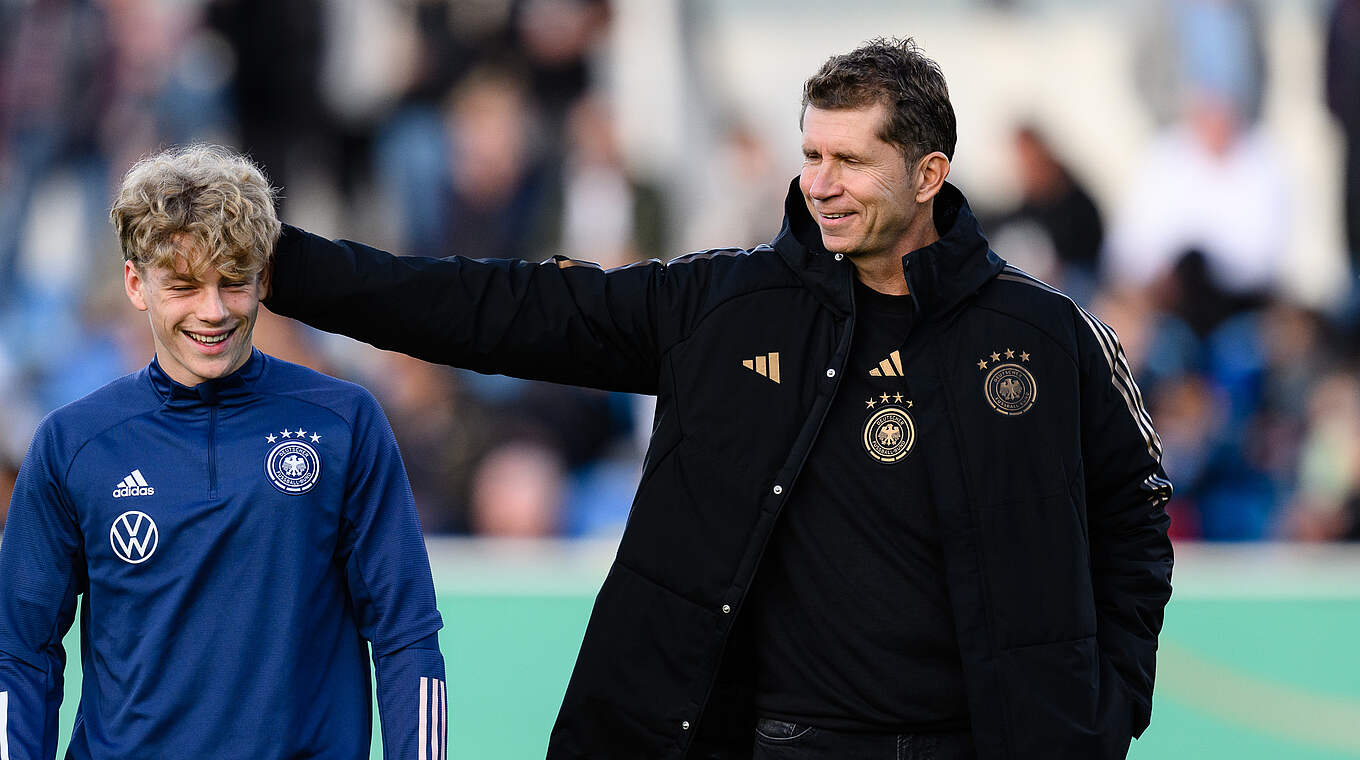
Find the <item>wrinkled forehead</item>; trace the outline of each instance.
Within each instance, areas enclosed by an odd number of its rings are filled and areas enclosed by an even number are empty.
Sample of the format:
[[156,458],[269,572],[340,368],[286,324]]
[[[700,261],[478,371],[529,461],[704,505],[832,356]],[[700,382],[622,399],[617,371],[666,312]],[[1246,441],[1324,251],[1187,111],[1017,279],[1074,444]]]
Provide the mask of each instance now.
[[887,108],[878,102],[863,106],[840,108],[821,108],[809,105],[805,111],[802,126],[803,144],[824,142],[866,147],[881,143],[885,145],[890,144],[883,136],[887,118]]

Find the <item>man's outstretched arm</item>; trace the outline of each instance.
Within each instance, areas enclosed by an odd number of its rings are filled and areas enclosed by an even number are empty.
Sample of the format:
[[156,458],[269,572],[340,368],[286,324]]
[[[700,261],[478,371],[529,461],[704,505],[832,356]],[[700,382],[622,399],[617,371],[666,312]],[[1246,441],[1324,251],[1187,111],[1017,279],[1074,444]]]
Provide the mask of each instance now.
[[386,349],[400,351],[425,360],[493,373],[629,392],[655,393],[661,351],[676,323],[694,304],[668,301],[668,293],[696,293],[695,289],[669,287],[678,278],[694,279],[694,272],[678,273],[656,261],[608,271],[588,263],[558,258],[539,263],[512,260],[436,259],[394,256],[359,243],[328,240],[286,225],[276,248],[267,307],[326,331],[344,334]]

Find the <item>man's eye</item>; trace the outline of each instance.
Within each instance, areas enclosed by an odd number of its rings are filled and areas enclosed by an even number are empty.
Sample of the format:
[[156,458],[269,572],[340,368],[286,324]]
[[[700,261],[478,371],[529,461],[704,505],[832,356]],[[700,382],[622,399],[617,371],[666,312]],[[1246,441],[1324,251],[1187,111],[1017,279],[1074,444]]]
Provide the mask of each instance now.
[[232,281],[224,283],[224,287],[233,288],[241,288],[246,287],[247,283],[244,281]]
[[170,290],[177,292],[185,292],[190,291],[194,288],[192,286],[182,285],[177,285],[175,286],[171,286]]

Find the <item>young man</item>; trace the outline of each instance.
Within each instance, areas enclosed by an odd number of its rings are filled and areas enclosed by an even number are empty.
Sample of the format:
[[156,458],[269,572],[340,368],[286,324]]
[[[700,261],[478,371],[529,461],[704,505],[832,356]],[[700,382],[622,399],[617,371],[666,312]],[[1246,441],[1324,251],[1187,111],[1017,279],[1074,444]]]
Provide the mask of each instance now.
[[642,479],[617,558],[598,596],[549,747],[550,758],[733,758],[945,760],[1108,760],[1120,758],[1149,721],[1156,647],[1172,566],[1160,445],[1113,332],[1066,297],[1007,265],[990,250],[961,192],[946,183],[955,142],[955,119],[942,73],[909,41],[879,40],[832,59],[804,85],[802,175],[790,188],[783,229],[771,246],[723,249],[607,271],[560,258],[544,262],[396,258],[356,243],[328,241],[288,227],[278,243],[270,308],[321,327],[434,361],[540,379],[658,395],[657,416]]
[[55,754],[65,655],[62,643],[81,595],[82,699],[67,756],[76,758],[368,758],[372,715],[366,642],[371,645],[386,757],[434,759],[445,754],[444,667],[435,635],[442,625],[412,496],[392,432],[377,403],[364,389],[264,355],[251,345],[264,273],[280,229],[268,182],[250,162],[221,148],[196,146],[148,157],[129,170],[111,214],[123,250],[126,295],[149,318],[156,354],[150,365],[50,414],[39,427],[19,475],[0,552],[0,760],[51,760]]

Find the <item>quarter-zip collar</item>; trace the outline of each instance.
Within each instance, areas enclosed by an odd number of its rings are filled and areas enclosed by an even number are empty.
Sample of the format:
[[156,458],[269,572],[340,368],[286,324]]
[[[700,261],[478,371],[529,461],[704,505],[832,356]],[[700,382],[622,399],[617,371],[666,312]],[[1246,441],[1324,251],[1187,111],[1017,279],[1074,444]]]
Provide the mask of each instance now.
[[[946,313],[980,288],[1003,269],[1005,262],[991,251],[978,223],[962,193],[951,184],[945,183],[934,201],[933,216],[939,239],[904,256],[902,262],[907,283],[922,318],[929,319]],[[835,311],[846,315],[852,311],[854,266],[848,261],[838,261],[823,246],[819,228],[807,209],[796,177],[786,199],[784,224],[773,245],[818,297]]]
[[227,376],[207,380],[193,387],[185,386],[172,379],[163,369],[155,357],[144,371],[154,390],[168,403],[174,405],[192,405],[204,403],[211,405],[227,404],[250,395],[255,382],[262,374],[267,364],[266,358],[258,348],[252,348],[251,355],[241,367]]

